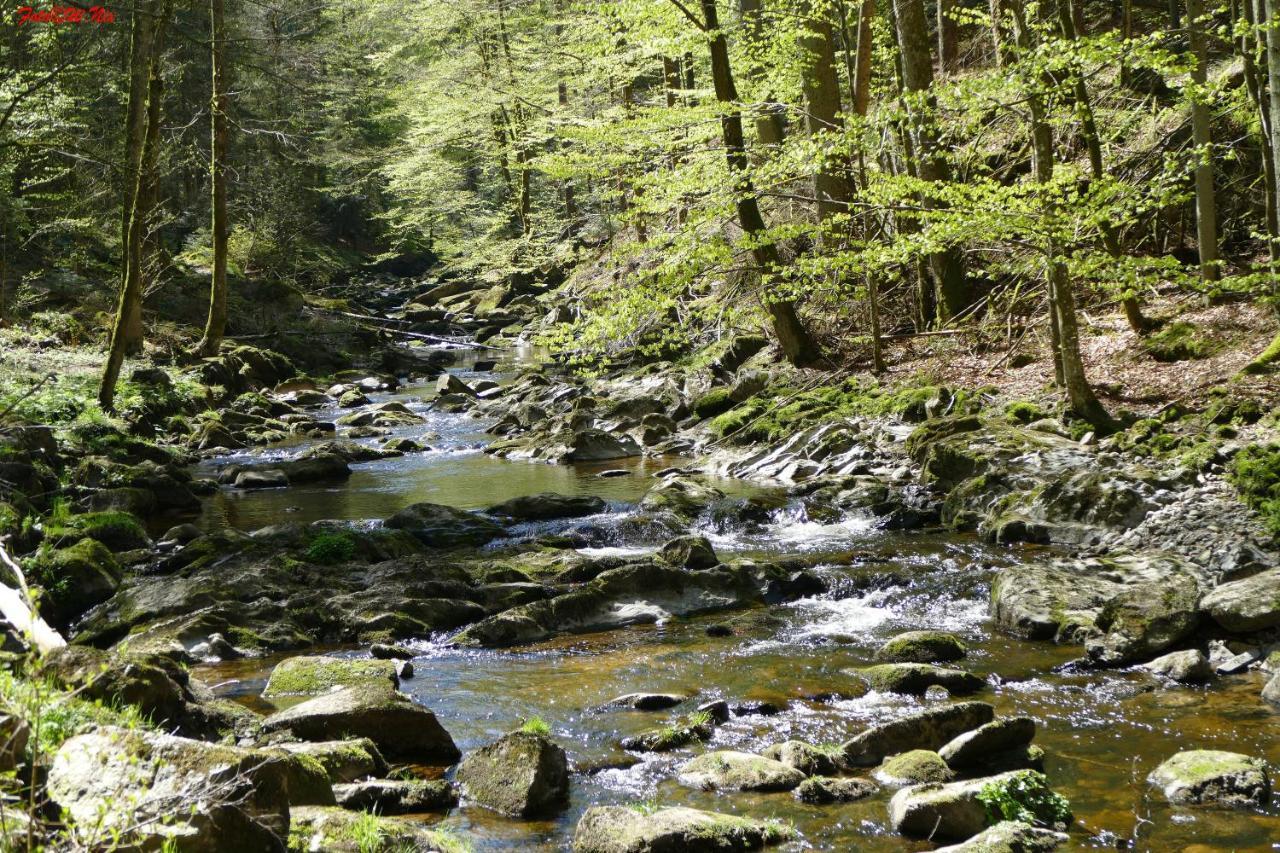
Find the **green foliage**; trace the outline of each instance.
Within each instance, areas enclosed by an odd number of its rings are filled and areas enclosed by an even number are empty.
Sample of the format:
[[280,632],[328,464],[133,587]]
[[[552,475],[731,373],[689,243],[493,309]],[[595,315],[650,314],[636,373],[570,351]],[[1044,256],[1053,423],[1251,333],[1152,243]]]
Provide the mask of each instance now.
[[1280,538],[1280,444],[1261,445],[1253,444],[1242,449],[1231,462],[1229,479],[1238,491],[1243,501],[1262,515],[1270,533]]
[[702,419],[714,417],[722,414],[734,407],[735,403],[731,398],[729,390],[724,388],[715,388],[693,402],[693,413]]
[[523,733],[546,737],[550,735],[551,731],[549,724],[540,717],[534,716],[525,721],[519,729]]
[[981,789],[976,798],[986,807],[989,822],[994,823],[1004,820],[1009,820],[1050,827],[1069,826],[1072,820],[1070,803],[1063,797],[1050,790],[1046,776],[1035,771],[1023,770],[999,781],[990,782]]
[[51,756],[67,739],[97,726],[109,725],[130,728],[149,728],[148,724],[135,706],[106,704],[100,701],[88,701],[42,680],[29,678],[0,668],[0,702],[5,712],[27,720],[31,728],[31,737],[28,743],[28,756]]
[[1034,403],[1026,401],[1014,401],[1006,406],[1005,415],[1012,421],[1022,424],[1028,424],[1049,417],[1049,413]]
[[322,565],[331,565],[349,562],[354,558],[357,548],[357,542],[351,534],[342,532],[327,532],[316,535],[310,542],[305,553],[306,561]]

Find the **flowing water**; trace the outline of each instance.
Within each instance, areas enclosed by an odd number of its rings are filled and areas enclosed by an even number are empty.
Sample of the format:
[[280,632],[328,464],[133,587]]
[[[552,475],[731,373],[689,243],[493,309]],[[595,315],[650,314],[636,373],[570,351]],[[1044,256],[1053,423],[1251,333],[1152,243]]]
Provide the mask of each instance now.
[[[795,508],[779,511],[773,524],[749,534],[704,528],[722,555],[773,556],[803,553],[819,560],[831,592],[747,615],[721,614],[597,634],[566,637],[517,650],[481,651],[448,648],[439,637],[413,642],[415,675],[402,688],[432,709],[466,753],[537,716],[547,721],[576,768],[570,807],[553,821],[509,821],[475,806],[424,819],[455,830],[479,849],[563,850],[582,811],[595,804],[683,805],[787,821],[801,831],[803,848],[822,850],[909,851],[934,849],[935,845],[903,839],[888,831],[885,805],[891,790],[853,804],[808,806],[785,794],[721,794],[690,790],[673,781],[677,768],[702,748],[758,751],[771,743],[793,738],[815,743],[839,743],[871,724],[928,706],[931,700],[864,692],[845,669],[867,665],[881,642],[901,631],[931,628],[957,632],[971,648],[964,665],[992,685],[977,697],[994,704],[999,714],[1026,714],[1036,719],[1051,785],[1071,801],[1077,820],[1069,848],[1168,851],[1280,851],[1280,802],[1258,812],[1172,807],[1144,783],[1150,770],[1181,749],[1218,748],[1259,755],[1280,767],[1280,717],[1263,705],[1258,674],[1222,678],[1209,687],[1165,689],[1142,673],[1100,672],[1061,675],[1053,670],[1080,650],[1014,640],[992,631],[985,606],[993,572],[1030,552],[989,547],[965,536],[883,533],[857,517],[830,524],[810,522]],[[679,460],[635,460],[591,466],[559,466],[494,459],[482,454],[484,423],[464,415],[443,415],[416,404],[429,421],[396,433],[427,437],[432,452],[358,466],[345,486],[220,495],[209,502],[203,524],[251,529],[284,520],[377,519],[422,499],[471,509],[538,491],[601,495],[610,502],[609,517],[623,517],[651,482],[647,475]],[[659,726],[716,697],[747,711],[717,729],[711,743],[665,754],[635,757],[616,747],[620,738]],[[199,674],[221,692],[262,709],[261,691],[276,658],[204,666]],[[612,697],[632,691],[680,693],[692,697],[685,707],[657,713],[596,710]],[[905,582],[869,593],[857,579],[882,570]],[[454,370],[462,376],[502,379],[504,373],[476,374],[471,357]],[[708,625],[734,620],[733,637],[709,637]],[[621,540],[612,549],[643,551],[654,543]],[[631,476],[601,479],[602,468],[627,468]],[[398,390],[394,398],[409,403],[426,388]],[[744,494],[758,487],[742,483],[717,483],[727,490]]]

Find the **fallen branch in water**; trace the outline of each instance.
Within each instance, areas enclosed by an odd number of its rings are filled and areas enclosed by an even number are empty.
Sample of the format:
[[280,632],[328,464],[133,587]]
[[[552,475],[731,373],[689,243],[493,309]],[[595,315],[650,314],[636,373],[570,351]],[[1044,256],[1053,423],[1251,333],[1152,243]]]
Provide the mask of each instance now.
[[36,611],[23,571],[14,558],[10,556],[5,546],[7,539],[0,536],[0,563],[9,570],[16,582],[17,588],[0,583],[0,615],[14,627],[28,637],[41,654],[66,646],[66,640],[40,617]]

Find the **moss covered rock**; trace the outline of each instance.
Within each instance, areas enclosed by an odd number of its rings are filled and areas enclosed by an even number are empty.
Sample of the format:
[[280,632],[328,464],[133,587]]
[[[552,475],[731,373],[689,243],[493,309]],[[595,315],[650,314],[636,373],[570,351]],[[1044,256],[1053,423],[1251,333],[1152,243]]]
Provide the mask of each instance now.
[[399,780],[377,779],[335,785],[332,792],[338,804],[345,808],[375,813],[381,815],[398,815],[448,810],[458,803],[458,796],[453,784],[445,780]]
[[912,631],[895,636],[883,644],[876,652],[876,659],[881,661],[903,663],[928,663],[949,662],[962,659],[967,653],[966,647],[955,635],[940,631]]
[[771,745],[762,751],[763,757],[778,761],[801,772],[807,776],[820,775],[833,775],[839,771],[842,755],[839,748],[819,748],[798,740],[791,740]]
[[954,695],[964,695],[974,693],[984,688],[986,682],[973,674],[960,670],[919,663],[894,663],[877,665],[849,671],[866,682],[871,689],[882,692],[922,695],[932,686],[942,686]]
[[955,774],[939,754],[933,750],[917,749],[887,758],[874,773],[875,778],[885,784],[896,787],[925,783],[947,782],[952,780]]
[[387,764],[373,742],[366,738],[336,741],[285,743],[272,747],[291,754],[306,756],[316,761],[324,770],[332,784],[342,784],[385,775],[388,769]]
[[878,786],[871,780],[857,777],[849,778],[837,778],[825,776],[811,776],[794,789],[793,794],[798,801],[810,804],[848,803],[867,798],[879,790]]
[[569,776],[565,751],[544,735],[520,731],[508,734],[497,741],[469,754],[459,767],[456,778],[470,800],[507,816],[529,818],[551,814],[567,805],[569,793]]
[[320,656],[304,656],[285,659],[276,665],[263,692],[264,697],[299,696],[319,696],[340,688],[374,684],[380,686],[387,683],[396,688],[398,683],[395,665],[388,660],[339,658]]
[[30,576],[43,590],[42,611],[56,623],[66,625],[89,608],[111,597],[119,587],[122,573],[120,566],[107,546],[93,539],[86,538],[68,547],[57,549],[45,549],[35,558]]
[[1231,632],[1244,633],[1266,630],[1280,625],[1280,569],[1271,569],[1243,579],[1230,582],[1217,587],[1206,594],[1201,602],[1201,607],[1223,628]]
[[680,770],[678,779],[683,785],[702,790],[775,791],[786,791],[796,788],[805,778],[805,773],[779,761],[752,754],[726,750],[707,753],[696,758],[684,765]]
[[938,848],[934,853],[1050,853],[1069,842],[1069,836],[1065,833],[1034,826],[1020,821],[1002,821],[961,844]]
[[937,749],[957,736],[994,720],[994,707],[983,702],[963,702],[918,712],[895,720],[873,726],[845,743],[843,749],[846,762],[855,766],[874,766],[888,756],[916,749]]
[[448,547],[464,545],[481,545],[503,535],[503,528],[491,520],[477,514],[447,506],[429,503],[417,503],[405,508],[384,521],[387,527],[404,530],[412,534],[424,544],[433,547]]
[[429,829],[417,821],[392,817],[382,817],[335,807],[304,807],[291,810],[290,849],[323,851],[335,853],[399,853],[410,850],[426,853],[466,853],[470,847],[447,833]]
[[54,543],[73,542],[85,538],[89,538],[101,543],[116,552],[133,550],[148,547],[151,543],[141,523],[133,514],[121,511],[101,511],[72,516],[63,523],[46,529],[46,538]]
[[1153,786],[1159,787],[1170,802],[1180,804],[1216,805],[1232,807],[1261,807],[1270,801],[1271,783],[1266,762],[1262,759],[1238,753],[1215,750],[1191,750],[1180,752],[1164,762],[1149,775],[1148,780]]
[[781,824],[682,807],[666,808],[653,811],[622,806],[597,806],[587,810],[577,824],[572,843],[573,853],[653,853],[657,851],[681,851],[685,853],[733,853],[756,850],[788,840],[794,833]]

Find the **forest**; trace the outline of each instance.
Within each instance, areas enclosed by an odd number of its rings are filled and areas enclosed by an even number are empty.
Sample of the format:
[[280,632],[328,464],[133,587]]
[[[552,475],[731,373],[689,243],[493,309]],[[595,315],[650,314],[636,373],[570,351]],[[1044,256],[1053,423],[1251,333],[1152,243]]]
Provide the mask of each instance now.
[[1274,0],[143,0],[96,3],[8,4],[0,34],[0,851],[727,851],[1273,850],[1280,828],[1280,280],[1280,5]]

